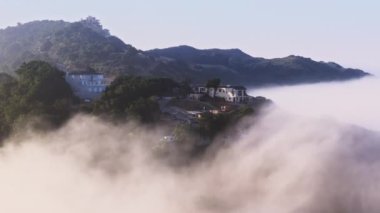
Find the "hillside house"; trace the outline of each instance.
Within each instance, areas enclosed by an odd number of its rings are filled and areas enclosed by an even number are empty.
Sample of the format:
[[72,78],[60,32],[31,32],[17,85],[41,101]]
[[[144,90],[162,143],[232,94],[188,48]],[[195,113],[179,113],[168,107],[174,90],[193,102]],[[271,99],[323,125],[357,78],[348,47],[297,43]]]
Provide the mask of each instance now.
[[92,100],[98,98],[105,90],[109,83],[108,82],[104,75],[99,73],[93,72],[77,72],[71,73],[67,72],[65,78],[68,83],[71,87],[75,95],[82,99],[83,100]]
[[251,96],[249,96],[246,92],[246,88],[242,86],[233,86],[228,85],[224,86],[220,86],[216,88],[208,88],[203,86],[195,87],[193,89],[194,93],[190,94],[190,97],[192,97],[195,99],[199,99],[200,95],[206,95],[206,94],[211,97],[217,97],[222,98],[226,101],[229,102],[238,103],[247,102],[250,100]]

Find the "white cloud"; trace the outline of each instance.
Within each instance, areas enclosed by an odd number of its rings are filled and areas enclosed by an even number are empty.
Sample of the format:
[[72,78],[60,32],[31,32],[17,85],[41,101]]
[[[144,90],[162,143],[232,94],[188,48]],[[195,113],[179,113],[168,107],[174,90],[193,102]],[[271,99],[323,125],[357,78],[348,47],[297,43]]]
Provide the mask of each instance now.
[[380,91],[380,79],[373,77],[354,81],[350,81],[342,83],[326,83],[306,85],[271,88],[256,90],[251,90],[250,94],[257,95],[261,95],[271,99],[281,108],[295,114],[311,117],[330,119],[336,119],[340,121],[349,123],[380,131],[380,101],[379,97]]
[[[214,149],[199,161],[180,166],[172,166],[152,149],[162,134],[159,129],[147,129],[133,125],[113,126],[93,118],[78,116],[57,132],[46,134],[27,133],[26,136],[18,136],[10,140],[2,150],[0,157],[0,189],[1,211],[15,213],[33,212],[46,213],[55,212],[59,213],[148,212],[219,212],[256,212],[260,213],[277,212],[291,213],[289,212],[376,212],[380,208],[378,192],[380,174],[379,137],[373,133],[325,119],[313,119],[291,115],[275,108],[269,108],[259,117],[245,121],[254,124],[227,145]],[[180,160],[178,156],[170,160]]]

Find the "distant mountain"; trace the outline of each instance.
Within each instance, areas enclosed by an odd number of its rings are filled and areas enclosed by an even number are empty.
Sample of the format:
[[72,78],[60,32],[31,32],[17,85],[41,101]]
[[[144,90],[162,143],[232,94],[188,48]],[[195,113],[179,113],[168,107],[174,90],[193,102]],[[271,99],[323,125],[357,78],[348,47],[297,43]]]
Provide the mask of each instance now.
[[191,78],[191,70],[187,68],[187,65],[176,61],[162,61],[146,55],[132,46],[125,43],[115,36],[111,36],[107,30],[103,29],[99,22],[95,19],[91,17],[84,20],[72,23],[61,21],[36,21],[0,30],[0,71],[10,73],[18,68],[23,62],[27,62],[33,60],[43,60],[57,66],[61,69],[73,72],[86,70],[90,68],[102,73],[112,75],[127,74],[142,75],[165,76],[177,79],[184,77]]
[[141,51],[112,35],[92,16],[78,22],[71,23],[63,21],[36,21],[0,30],[0,72],[13,73],[22,63],[34,60],[44,60],[65,71],[75,72],[91,69],[110,75],[122,75],[126,74],[135,75],[168,77],[178,80],[191,80],[195,82],[204,82],[208,79],[219,77],[225,83],[239,83],[249,85],[278,84],[288,84],[325,81],[343,80],[362,77],[368,74],[360,70],[346,69],[334,63],[315,62],[310,59],[293,56],[281,59],[272,59],[254,58],[237,49],[227,50],[212,49],[208,50],[200,50],[186,46],[175,47],[166,49],[157,49],[149,51]]
[[186,63],[196,72],[207,77],[217,76],[221,77],[223,81],[234,82],[241,82],[247,84],[259,85],[268,84],[290,84],[329,81],[345,80],[363,77],[369,74],[357,69],[344,68],[336,63],[331,62],[327,63],[323,62],[317,62],[310,59],[299,56],[289,56],[284,58],[268,59],[252,57],[238,49],[229,49],[225,50],[217,49],[211,49],[201,50],[188,46],[180,46],[164,49],[156,49],[145,52],[149,55],[158,58],[169,60],[169,59],[176,60]]

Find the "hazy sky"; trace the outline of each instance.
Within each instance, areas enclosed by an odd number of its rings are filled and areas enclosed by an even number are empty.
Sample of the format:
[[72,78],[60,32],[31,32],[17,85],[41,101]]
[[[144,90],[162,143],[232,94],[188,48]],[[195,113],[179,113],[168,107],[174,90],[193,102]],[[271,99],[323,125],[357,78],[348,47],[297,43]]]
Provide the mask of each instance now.
[[111,33],[140,49],[159,48],[186,44],[201,48],[239,48],[254,56],[258,56],[270,58],[291,55],[301,55],[318,60],[335,61],[345,66],[357,67],[373,72],[380,71],[380,1],[376,0],[232,0],[82,0],[63,0],[59,1],[45,0],[0,0],[0,28],[37,19],[61,19],[69,21],[75,21],[90,15],[97,17]]

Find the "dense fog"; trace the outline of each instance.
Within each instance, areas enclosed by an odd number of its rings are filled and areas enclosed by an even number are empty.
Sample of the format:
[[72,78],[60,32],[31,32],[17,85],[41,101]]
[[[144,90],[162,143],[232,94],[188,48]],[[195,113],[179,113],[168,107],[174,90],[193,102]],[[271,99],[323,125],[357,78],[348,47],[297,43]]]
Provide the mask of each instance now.
[[135,124],[113,125],[92,117],[78,115],[58,131],[43,134],[30,131],[20,132],[7,141],[0,155],[0,189],[1,211],[13,213],[36,212],[40,213],[161,212],[175,213],[214,212],[270,213],[281,212],[342,213],[379,212],[380,207],[378,189],[380,185],[380,136],[374,130],[380,130],[379,101],[376,97],[380,88],[376,79],[365,79],[358,81],[329,84],[320,84],[252,91],[251,94],[266,96],[274,101],[277,106],[268,107],[257,117],[245,119],[241,125],[249,127],[223,145],[213,147],[199,160],[178,166],[171,161],[180,161],[187,157],[177,150],[166,155],[177,155],[167,161],[168,156],[156,154],[160,145],[158,141],[165,133],[161,128],[145,128]]
[[380,131],[380,101],[379,97],[380,91],[380,80],[376,77],[369,77],[358,80],[334,83],[325,83],[296,86],[275,87],[249,91],[251,95],[261,95],[271,99],[281,108],[292,113],[309,117],[332,119],[361,126],[375,130]]

